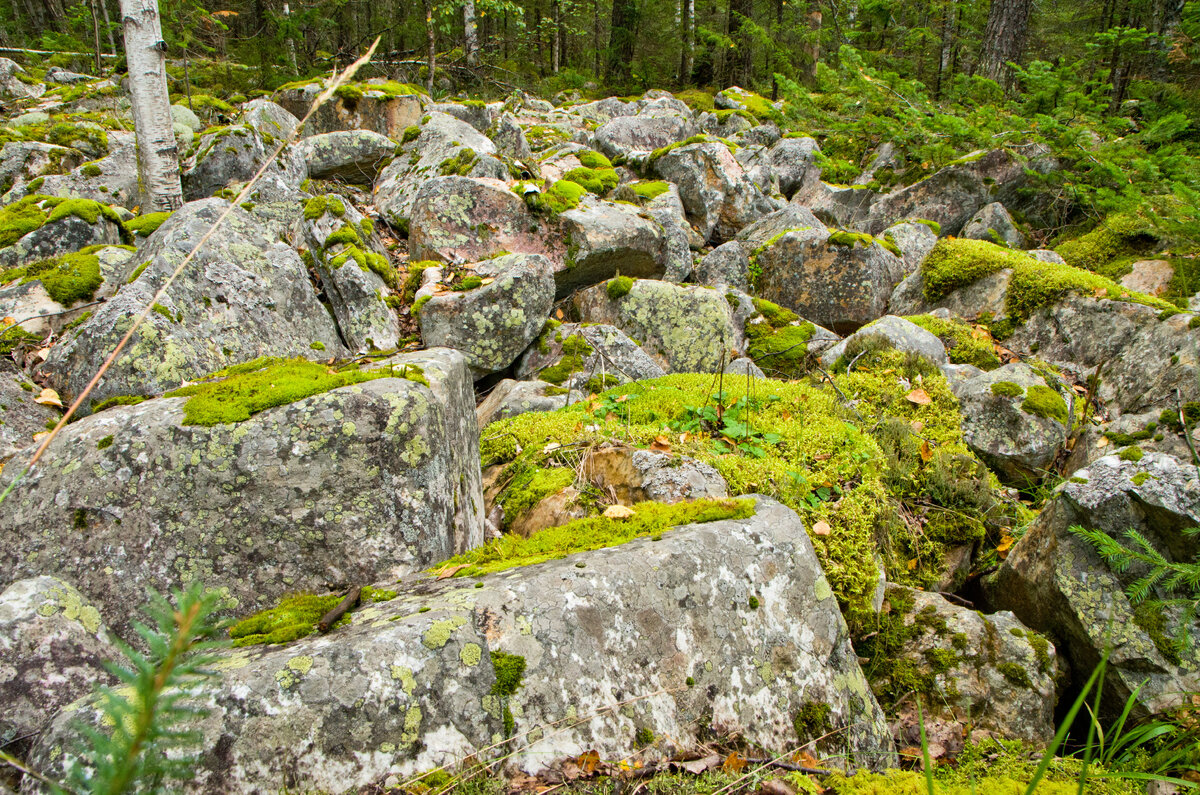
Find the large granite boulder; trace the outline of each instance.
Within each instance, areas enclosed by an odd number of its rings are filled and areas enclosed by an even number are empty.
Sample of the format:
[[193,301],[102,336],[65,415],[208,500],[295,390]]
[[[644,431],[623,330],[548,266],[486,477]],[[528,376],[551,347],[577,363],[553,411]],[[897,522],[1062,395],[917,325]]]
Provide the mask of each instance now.
[[48,406],[37,403],[35,399],[39,396],[41,388],[36,386],[22,373],[5,372],[0,372],[0,462],[6,461],[22,449],[32,444],[34,434],[45,431],[47,421],[58,418],[58,413]]
[[[667,273],[673,254],[686,260],[689,273],[691,260],[685,234],[682,243],[683,254],[672,248],[671,225],[669,219],[663,224],[650,212],[628,205],[589,198],[585,198],[578,207],[561,214],[561,237],[566,247],[563,264],[555,273],[558,297],[564,297],[575,290],[609,279],[618,273],[639,278],[660,278]],[[676,276],[683,267],[675,267]]]
[[116,682],[104,666],[119,659],[120,654],[96,607],[90,604],[74,587],[58,579],[43,576],[15,581],[0,593],[0,702],[5,706],[0,712],[0,744],[19,754],[49,723],[56,712],[73,701],[94,691],[97,686]]
[[[318,108],[304,125],[302,135],[310,136],[343,130],[369,130],[399,141],[406,128],[418,124],[427,98],[405,85],[385,82],[373,82],[345,84],[333,97]],[[297,118],[303,118],[309,113],[314,101],[327,88],[321,80],[302,85],[282,87],[273,97],[276,103]]]
[[84,161],[84,156],[77,149],[35,141],[9,141],[0,150],[0,193],[15,192],[9,201],[26,193],[25,187],[35,179],[73,169]]
[[1101,559],[1090,542],[1070,532],[1075,525],[1105,533],[1126,548],[1137,548],[1124,534],[1135,530],[1166,560],[1190,564],[1200,553],[1200,537],[1182,532],[1200,524],[1200,470],[1163,454],[1147,453],[1143,457],[1109,455],[1074,473],[1011,550],[999,570],[985,582],[987,596],[997,608],[1011,610],[1023,623],[1050,636],[1071,666],[1074,681],[1085,681],[1107,649],[1108,667],[1103,682],[1106,707],[1120,711],[1133,691],[1142,685],[1133,710],[1134,719],[1181,704],[1184,694],[1200,691],[1200,648],[1194,642],[1181,652],[1175,642],[1184,629],[1195,639],[1200,631],[1200,620],[1183,627],[1179,607],[1161,607],[1154,602],[1164,594],[1152,587],[1149,601],[1134,604],[1125,590],[1148,570],[1139,564],[1122,571]]
[[[566,757],[594,751],[602,758],[627,758],[641,740],[647,758],[665,758],[715,732],[779,754],[833,730],[834,738],[817,743],[816,753],[836,753],[848,767],[884,768],[896,760],[886,722],[867,685],[834,598],[798,516],[777,502],[760,497],[753,517],[692,525],[614,547],[481,577],[474,584],[453,578],[401,587],[397,598],[356,611],[349,626],[279,648],[245,648],[223,653],[222,673],[198,698],[209,712],[193,724],[201,734],[198,765],[182,787],[185,792],[247,793],[279,790],[296,782],[329,793],[354,792],[466,759],[499,760],[507,769],[538,773]],[[77,729],[61,716],[30,758],[34,765],[53,774],[67,764]],[[807,724],[796,717],[816,711],[825,719]],[[95,719],[94,710],[83,706],[74,716]]]
[[554,283],[549,261],[538,255],[510,254],[472,264],[467,269],[481,283],[473,288],[434,295],[420,306],[419,317],[422,337],[427,345],[452,348],[463,352],[477,379],[507,368],[541,332],[554,300]]
[[565,245],[551,234],[545,220],[532,214],[521,198],[500,181],[455,176],[433,177],[424,182],[412,201],[409,228],[410,255],[415,259],[476,262],[501,252],[545,255],[553,262],[561,262],[565,256]]
[[367,130],[333,132],[304,138],[297,148],[307,167],[308,176],[315,179],[335,179],[354,184],[373,185],[381,170],[396,155],[397,145],[389,137]]
[[744,245],[736,239],[722,244],[704,256],[694,273],[694,281],[700,285],[715,286],[722,285],[745,291],[750,289],[749,259]]
[[567,323],[545,330],[536,345],[528,347],[517,363],[514,374],[519,378],[538,378],[571,390],[598,392],[621,383],[656,378],[666,374],[659,364],[616,326],[602,324],[586,325]]
[[[30,99],[39,97],[47,91],[45,85],[29,76],[23,67],[8,58],[0,58],[0,97],[15,99]],[[23,75],[26,79],[22,80],[18,75]]]
[[[235,124],[201,136],[195,153],[185,164],[182,176],[185,200],[190,201],[210,197],[217,191],[249,180],[271,159],[277,147],[268,143],[256,127]],[[295,147],[287,146],[277,159],[271,161],[264,176],[271,176],[298,191],[307,174],[304,158]]]
[[[483,516],[472,381],[461,354],[437,349],[392,357],[370,366],[388,375],[341,387],[253,413],[247,419],[210,425],[186,424],[189,397],[170,397],[105,410],[65,427],[39,464],[0,505],[0,585],[38,575],[60,576],[74,583],[101,611],[115,631],[124,635],[150,587],[162,592],[196,580],[222,592],[224,610],[246,613],[270,606],[283,594],[392,580],[482,543]],[[26,448],[0,474],[0,490],[19,476],[34,450]],[[223,401],[246,400],[235,389]]]
[[[280,139],[289,139],[295,132],[300,123],[299,118],[281,106],[267,99],[259,97],[242,106],[243,112],[241,123],[255,128],[265,137]],[[307,108],[300,114],[302,115],[307,112]]]
[[724,292],[699,286],[684,286],[655,280],[633,280],[625,293],[619,283],[602,284],[577,293],[573,300],[584,322],[614,325],[634,339],[667,372],[718,372],[732,359],[729,352],[744,349],[745,341],[742,325]]
[[819,178],[821,170],[817,162],[820,149],[816,141],[811,137],[781,138],[771,146],[766,155],[766,161],[772,168],[778,178],[780,191],[789,199],[798,192],[814,184]]
[[1025,237],[1008,211],[1001,202],[993,202],[984,206],[970,218],[961,230],[960,236],[969,239],[986,240],[1015,249],[1025,249]]
[[[142,191],[138,181],[136,140],[133,132],[107,131],[108,152],[94,161],[77,165],[64,173],[46,175],[33,182],[36,187],[36,193],[65,198],[83,198],[131,209],[143,203]],[[8,202],[14,200],[29,187],[18,180],[4,200]]]
[[633,153],[647,153],[689,138],[695,130],[689,114],[676,113],[646,114],[642,113],[635,116],[622,116],[611,119],[596,129],[593,138],[595,147],[609,157],[628,156]]
[[[124,233],[119,216],[110,208],[97,202],[86,200],[64,200],[34,195],[21,200],[13,210],[24,216],[21,221],[29,226],[16,225],[15,229],[6,230],[6,236],[11,243],[0,249],[0,271],[29,265],[41,261],[76,252],[91,246],[122,244]],[[41,224],[35,227],[33,221],[37,221]]]
[[902,352],[915,354],[940,367],[948,364],[948,357],[943,343],[936,335],[904,318],[892,315],[888,315],[868,324],[820,354],[820,361],[826,367],[831,367],[841,357],[848,347],[855,348],[869,337],[878,337],[884,339],[892,347]]
[[[271,240],[246,212],[237,207],[160,300],[161,311],[152,311],[91,396],[98,402],[114,396],[158,394],[204,374],[262,356],[341,356],[348,353],[327,310],[319,303],[299,254],[284,244]],[[133,279],[54,349],[42,368],[63,396],[77,396],[160,287],[229,205],[222,199],[209,199],[191,203],[177,211],[139,248]]]

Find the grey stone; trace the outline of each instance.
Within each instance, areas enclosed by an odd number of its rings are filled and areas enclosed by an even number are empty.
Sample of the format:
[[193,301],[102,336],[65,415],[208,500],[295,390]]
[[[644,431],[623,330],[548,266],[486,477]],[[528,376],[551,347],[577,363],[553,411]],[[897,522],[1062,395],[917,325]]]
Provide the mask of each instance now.
[[498,383],[476,409],[477,422],[481,430],[491,423],[529,412],[543,412],[556,410],[586,397],[584,393],[577,390],[566,394],[559,394],[561,387],[542,381],[519,381],[511,379],[504,379]]
[[549,261],[538,255],[511,254],[479,262],[470,269],[473,274],[491,282],[470,290],[433,296],[421,307],[419,317],[422,337],[427,345],[452,348],[463,352],[477,379],[509,366],[541,332],[554,300],[554,282]]
[[781,138],[771,146],[766,158],[778,176],[780,191],[790,199],[798,192],[810,187],[818,181],[820,174],[820,168],[816,161],[820,148],[816,141],[809,137],[789,138]]
[[527,349],[516,364],[515,373],[519,379],[537,377],[545,368],[562,363],[564,343],[578,335],[591,349],[590,353],[581,352],[578,367],[561,382],[561,386],[581,392],[594,377],[605,383],[599,391],[619,383],[657,378],[666,374],[661,366],[620,329],[612,325],[598,324],[591,325],[563,324],[553,329],[547,328],[538,342]]
[[726,242],[704,256],[695,272],[694,279],[697,284],[712,286],[724,285],[745,291],[750,289],[749,280],[749,259],[742,243],[735,240]]
[[191,201],[212,196],[218,190],[249,180],[270,160],[266,174],[276,176],[297,190],[305,178],[306,170],[304,161],[295,147],[286,147],[279,157],[271,160],[276,147],[267,145],[263,136],[256,128],[246,125],[237,125],[224,128],[217,132],[201,136],[195,154],[186,162],[182,176],[185,200]]
[[906,275],[917,271],[925,259],[936,245],[938,239],[937,235],[929,225],[914,222],[906,222],[889,227],[884,233],[883,237],[892,241],[901,251]]
[[1002,317],[1005,313],[1005,298],[1012,270],[1006,269],[983,277],[933,301],[929,301],[924,295],[925,283],[919,268],[897,285],[889,300],[889,310],[898,315],[928,314],[938,309],[944,309],[957,316],[969,319],[974,319],[985,313],[991,313],[995,317]]
[[[7,58],[0,58],[0,97],[19,99],[40,97],[46,90],[46,86],[38,81],[27,83],[21,80],[16,76],[18,73],[27,74],[22,66]],[[48,120],[48,115],[42,113]]]
[[182,124],[192,131],[198,133],[203,130],[203,126],[198,116],[189,108],[183,105],[175,104],[171,106],[170,110],[173,123]]
[[993,202],[983,206],[964,225],[959,236],[963,238],[989,241],[1015,249],[1025,249],[1025,236],[1019,229],[1004,205],[999,202]]
[[241,123],[255,128],[264,137],[268,136],[275,139],[289,139],[295,132],[299,124],[299,118],[281,106],[264,98],[257,98],[244,105]]
[[[985,580],[986,594],[998,608],[1010,610],[1024,623],[1050,636],[1071,664],[1073,681],[1086,681],[1106,649],[1110,652],[1104,683],[1105,707],[1120,711],[1133,691],[1142,685],[1132,713],[1134,720],[1180,705],[1186,694],[1200,689],[1200,648],[1194,644],[1178,659],[1164,653],[1162,647],[1182,629],[1178,608],[1164,608],[1160,630],[1150,632],[1157,611],[1139,611],[1126,597],[1126,588],[1146,572],[1138,566],[1118,573],[1102,560],[1090,543],[1068,531],[1074,525],[1104,532],[1126,546],[1125,531],[1136,530],[1169,561],[1192,562],[1200,552],[1200,539],[1181,532],[1200,523],[1200,475],[1195,467],[1158,453],[1148,453],[1136,463],[1109,455],[1074,473],[1016,543],[996,574]],[[1194,639],[1200,631],[1200,620],[1187,629]]]
[[368,130],[340,131],[307,137],[296,148],[306,164],[308,176],[315,179],[338,179],[352,184],[373,185],[381,170],[396,154],[397,146],[390,138]]
[[791,199],[791,203],[808,207],[821,221],[833,227],[845,229],[856,229],[880,194],[863,187],[836,186],[817,180],[801,186]]
[[1043,249],[1029,250],[1027,253],[1040,261],[1066,265],[1065,260],[1055,251]]
[[4,144],[0,152],[0,192],[14,191],[12,195],[6,197],[6,203],[10,203],[26,193],[25,187],[34,179],[45,176],[49,172],[59,172],[72,169],[81,164],[85,158],[75,149],[34,141],[12,141]]
[[[302,135],[308,136],[343,130],[369,130],[399,141],[405,129],[419,123],[427,98],[420,94],[394,95],[379,89],[372,89],[368,82],[355,85],[364,90],[361,97],[334,97],[319,107],[305,124]],[[272,97],[276,102],[295,117],[302,118],[309,113],[314,101],[327,88],[321,80],[296,88],[281,89]]]
[[[86,198],[124,208],[133,208],[143,202],[138,179],[135,135],[131,132],[108,131],[108,153],[93,162],[73,167],[68,173],[57,175],[46,175],[37,190],[40,194],[70,198]],[[15,200],[17,189],[16,185],[5,200]],[[88,166],[99,168],[100,174],[84,173],[95,171]]]
[[608,120],[595,131],[593,140],[596,148],[609,157],[628,156],[634,152],[646,153],[686,139],[694,134],[695,129],[689,117],[682,114],[648,116],[640,114],[636,116],[623,116]]
[[[670,237],[662,224],[649,213],[628,205],[596,199],[589,196],[576,208],[561,214],[561,233],[568,250],[562,267],[555,270],[558,297],[562,298],[577,289],[601,282],[619,274],[640,278],[658,278],[666,273],[670,255],[683,256],[690,267],[690,254],[682,254],[678,248],[687,249],[686,239],[680,244],[677,236]],[[676,267],[674,275],[680,279],[682,267]]]
[[725,480],[713,466],[686,456],[678,456],[651,450],[634,449],[620,445],[609,445],[590,451],[580,463],[580,470],[584,478],[603,492],[614,496],[618,504],[631,505],[646,501],[670,504],[701,499],[724,499],[728,497],[728,488]]
[[50,407],[36,403],[35,399],[42,390],[33,384],[23,373],[0,372],[0,462],[6,461],[22,449],[33,443],[33,435],[46,430],[47,420],[58,418],[58,413]]
[[784,233],[792,233],[792,240],[802,240],[823,241],[828,239],[829,231],[825,226],[808,208],[801,205],[790,204],[785,207],[768,214],[742,229],[735,239],[744,244],[748,254],[753,254]]
[[[204,374],[261,356],[317,356],[311,345],[316,341],[324,345],[320,358],[347,355],[328,311],[319,303],[300,257],[289,246],[267,239],[261,226],[237,207],[160,300],[166,314],[152,311],[91,396],[96,401],[119,395],[158,394]],[[79,393],[157,290],[229,205],[219,198],[190,203],[174,213],[140,248],[135,263],[147,265],[132,283],[124,286],[69,337],[54,347],[43,368],[63,397]]]
[[[0,585],[29,576],[52,575],[66,578],[99,607],[116,633],[124,634],[150,586],[162,592],[198,580],[223,594],[223,613],[249,613],[271,606],[285,593],[392,580],[482,543],[482,502],[473,391],[465,362],[458,353],[437,349],[385,359],[371,368],[391,368],[397,375],[343,387],[260,412],[241,422],[204,426],[183,424],[186,398],[163,398],[106,410],[66,426],[43,460],[0,506]],[[33,450],[25,449],[0,473],[0,488],[19,476]],[[406,367],[416,367],[429,386],[404,377]],[[69,490],[63,491],[63,478],[78,470]]]
[[939,367],[948,363],[947,355],[943,344],[937,336],[906,319],[892,315],[887,315],[861,328],[841,342],[821,354],[820,360],[827,369],[833,365],[851,342],[873,336],[885,338],[896,350],[919,355]]
[[725,375],[744,376],[748,375],[754,378],[766,378],[767,376],[760,367],[751,359],[745,357],[741,357],[729,363],[724,369]]
[[[896,759],[886,722],[863,677],[835,601],[798,516],[778,503],[759,497],[756,517],[684,527],[649,539],[480,578],[480,589],[456,579],[422,581],[395,599],[352,613],[352,625],[279,648],[225,651],[221,677],[198,699],[210,712],[197,722],[200,760],[183,791],[237,793],[279,790],[295,779],[326,792],[353,792],[393,775],[402,778],[472,756],[482,759],[504,756],[504,767],[536,774],[563,758],[594,750],[603,758],[625,758],[641,729],[658,738],[646,755],[656,759],[695,745],[708,731],[737,736],[772,755],[796,746],[792,717],[807,703],[827,704],[837,739],[817,745],[816,754],[837,753],[848,766],[886,767]],[[62,769],[74,735],[69,719],[59,718],[30,758],[35,766],[52,774]],[[524,657],[526,670],[514,696],[494,696],[493,651]],[[503,746],[506,713],[518,743]],[[756,593],[758,610],[745,606]],[[93,708],[76,712],[95,720]]]
[[62,85],[73,85],[97,80],[98,78],[88,75],[67,70],[56,66],[51,66],[46,73],[46,81]]
[[533,155],[523,129],[512,114],[503,112],[487,130],[487,133],[497,148],[498,153],[531,169],[536,169],[536,160]]

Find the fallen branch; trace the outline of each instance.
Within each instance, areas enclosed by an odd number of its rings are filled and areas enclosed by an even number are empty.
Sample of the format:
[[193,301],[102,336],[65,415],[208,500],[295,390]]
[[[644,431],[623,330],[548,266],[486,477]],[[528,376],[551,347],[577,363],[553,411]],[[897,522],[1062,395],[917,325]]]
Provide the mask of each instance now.
[[339,620],[359,602],[361,596],[362,588],[354,586],[339,604],[327,613],[318,621],[317,626],[318,630],[322,633],[328,632],[338,620]]

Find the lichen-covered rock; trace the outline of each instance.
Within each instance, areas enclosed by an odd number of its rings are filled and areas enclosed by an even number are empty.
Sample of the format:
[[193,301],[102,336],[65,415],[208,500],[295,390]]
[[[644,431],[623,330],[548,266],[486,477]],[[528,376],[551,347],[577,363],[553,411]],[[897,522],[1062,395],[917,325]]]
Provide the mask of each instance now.
[[689,219],[704,241],[718,243],[732,239],[741,229],[760,217],[779,208],[783,204],[766,196],[748,177],[726,144],[719,141],[705,141],[671,148],[650,161],[650,167],[657,176],[676,185]]
[[666,453],[619,446],[606,446],[589,452],[580,463],[580,470],[584,478],[607,494],[613,495],[620,505],[634,505],[645,500],[670,504],[701,499],[724,499],[729,495],[726,481],[712,465],[684,456],[676,456]]
[[396,155],[397,145],[390,138],[368,130],[340,131],[307,137],[300,142],[297,147],[299,154],[306,162],[308,176],[315,179],[337,179],[353,184],[372,185],[382,169]]
[[410,217],[417,211],[413,203],[429,181],[439,177],[507,177],[507,174],[493,174],[481,159],[496,154],[496,144],[469,124],[446,114],[433,112],[419,128],[419,134],[414,138],[403,130],[392,138],[404,141],[398,155],[380,174],[375,184],[374,197],[377,208],[395,226],[401,229],[410,224]]
[[[1170,561],[1192,562],[1200,552],[1200,538],[1181,532],[1200,523],[1200,474],[1195,467],[1158,453],[1147,453],[1136,462],[1109,455],[1074,473],[1011,550],[997,573],[985,581],[987,595],[998,608],[1010,610],[1025,624],[1049,635],[1071,664],[1073,681],[1086,681],[1106,649],[1110,652],[1103,684],[1107,708],[1121,710],[1133,691],[1142,685],[1132,716],[1136,719],[1180,704],[1185,694],[1200,690],[1200,648],[1194,642],[1182,655],[1173,643],[1182,629],[1178,607],[1160,608],[1151,603],[1132,604],[1126,595],[1127,586],[1146,572],[1138,566],[1119,573],[1102,560],[1089,542],[1069,532],[1076,525],[1103,532],[1127,546],[1126,531],[1135,530]],[[1193,640],[1200,631],[1199,620],[1188,629]]]
[[882,337],[894,348],[900,351],[919,355],[939,367],[948,363],[948,358],[944,345],[936,335],[904,318],[892,315],[887,315],[859,329],[842,341],[823,352],[819,358],[825,367],[831,367],[842,355],[848,346],[869,337]]
[[857,228],[879,195],[873,191],[865,188],[831,185],[817,179],[800,187],[791,199],[791,203],[808,207],[821,221],[835,228]]
[[80,212],[57,216],[55,203],[32,198],[41,208],[46,220],[42,225],[22,236],[12,244],[0,250],[0,270],[19,267],[71,253],[95,245],[117,245],[123,242],[123,230],[110,210],[107,215],[94,204]]
[[[575,290],[604,281],[618,274],[640,278],[660,278],[665,274],[671,249],[667,230],[649,212],[631,206],[586,197],[578,207],[561,214],[561,233],[567,249],[562,268],[556,268],[555,277],[558,297],[564,297]],[[687,250],[686,237],[682,247]]]
[[[710,731],[779,753],[825,734],[825,723],[837,738],[817,745],[839,755],[848,766],[886,767],[896,759],[886,723],[858,665],[843,619],[798,516],[778,503],[760,497],[755,517],[687,526],[647,539],[480,578],[479,589],[456,579],[423,581],[392,600],[355,612],[350,626],[280,648],[234,650],[216,664],[224,672],[200,697],[209,714],[193,724],[201,733],[199,763],[182,788],[187,792],[247,793],[279,790],[293,780],[329,793],[354,792],[394,775],[402,778],[469,757],[504,757],[505,766],[534,774],[563,758],[594,750],[603,758],[626,758],[636,747],[636,737],[654,738],[645,755],[659,758],[694,745]],[[59,718],[30,758],[35,767],[53,773],[62,768],[74,736],[69,719]],[[816,704],[826,719],[797,735],[795,716]]]
[[1025,249],[1025,237],[1003,204],[999,202],[992,202],[979,209],[964,225],[959,236],[968,239],[986,240],[1015,249]]
[[[474,398],[466,365],[460,354],[437,349],[385,359],[371,367],[390,368],[395,375],[339,388],[258,412],[244,421],[211,425],[183,424],[188,397],[163,398],[106,410],[67,426],[40,463],[0,506],[0,583],[42,574],[65,577],[99,607],[115,631],[124,634],[150,586],[161,592],[197,580],[223,593],[225,611],[248,613],[270,606],[285,593],[391,580],[482,543],[482,504]],[[28,448],[3,470],[0,488],[11,484],[34,451]]]
[[7,98],[37,98],[46,92],[46,86],[38,81],[24,82],[15,75],[19,73],[26,74],[24,68],[11,59],[5,58],[0,58],[0,96]]
[[743,244],[735,240],[722,244],[703,257],[695,273],[694,279],[697,284],[712,286],[724,285],[745,291],[750,289],[749,280],[749,259]]
[[57,174],[65,170],[69,171],[82,163],[84,159],[81,153],[76,149],[35,141],[9,141],[0,150],[0,193],[7,193],[15,188],[18,192],[13,198],[25,193],[24,188],[32,181],[49,173]]
[[47,421],[53,418],[57,421],[58,414],[48,406],[36,403],[35,399],[40,393],[40,387],[36,387],[23,373],[0,372],[0,462],[6,461],[20,450],[32,444],[34,434],[45,431]]
[[[276,146],[267,144],[263,135],[254,127],[247,125],[237,125],[219,129],[200,138],[196,152],[184,166],[182,177],[185,199],[189,201],[210,197],[219,190],[251,179],[274,154]],[[266,173],[274,176],[298,190],[306,175],[305,163],[297,148],[289,146],[269,165]]]
[[384,277],[388,277],[395,283],[395,272],[385,249],[375,238],[372,224],[353,205],[336,195],[331,194],[308,202],[311,209],[300,222],[299,239],[308,249],[316,266],[343,340],[355,351],[396,349],[401,335],[399,321],[395,311],[385,301],[391,290]]
[[1169,260],[1156,259],[1154,260],[1140,260],[1130,264],[1130,272],[1119,280],[1120,285],[1130,290],[1154,296],[1162,296],[1167,293],[1172,279],[1175,275],[1174,267]]
[[[665,376],[664,370],[623,331],[613,325],[595,324],[591,325],[563,324],[553,328],[548,328],[534,345],[528,348],[517,363],[515,371],[518,378],[540,378],[565,388],[598,392],[621,383]],[[558,407],[566,404],[560,400]]]
[[938,242],[937,233],[929,225],[916,222],[905,222],[889,227],[882,236],[900,249],[906,274],[911,274],[917,271],[922,263]]
[[[299,124],[299,118],[281,106],[264,98],[258,98],[244,105],[241,123],[252,127],[258,130],[260,134],[278,139],[288,139],[294,134]],[[307,113],[307,107],[303,112]]]
[[498,153],[527,167],[535,171],[531,176],[536,176],[537,164],[531,150],[524,131],[514,116],[510,113],[504,112],[492,124],[487,127],[487,133],[497,148]]
[[1005,483],[1020,487],[1027,487],[1041,480],[1065,443],[1073,406],[1027,364],[1017,362],[983,373],[955,387],[963,415],[963,436],[966,443]]
[[808,208],[801,205],[791,204],[762,217],[740,231],[735,239],[744,244],[748,253],[752,254],[785,233],[803,233],[799,239],[824,241],[828,239],[829,231],[825,226]]
[[412,203],[409,237],[410,252],[413,259],[475,262],[501,252],[546,255],[553,263],[561,263],[566,254],[563,241],[551,234],[545,222],[531,213],[522,199],[505,184],[497,181],[454,176],[430,178],[422,184]]
[[[1055,733],[1054,711],[1057,700],[1057,651],[1047,640],[1021,624],[1011,612],[1003,611],[988,615],[952,604],[941,595],[890,585],[887,592],[894,611],[896,603],[912,606],[902,618],[909,637],[891,661],[892,675],[876,683],[877,688],[905,689],[905,681],[893,681],[901,674],[928,682],[928,691],[919,694],[925,719],[967,723],[972,731],[984,731],[1002,740],[1019,740],[1039,746],[1048,743]],[[900,708],[900,725],[916,722],[916,706],[907,698]]]
[[686,139],[694,133],[694,127],[689,114],[675,113],[665,113],[658,115],[643,114],[633,116],[623,116],[611,119],[603,124],[595,131],[593,139],[595,147],[609,157],[628,156],[633,153],[646,153]]
[[[21,275],[16,283],[0,288],[0,317],[16,318],[25,331],[44,336],[52,332],[57,334],[65,327],[80,320],[85,310],[96,302],[111,297],[127,279],[133,254],[130,246],[105,246],[86,254],[76,254],[50,261],[51,269],[41,274]],[[68,311],[75,306],[77,311]]]
[[780,191],[789,199],[798,192],[814,184],[819,179],[821,168],[816,162],[820,149],[816,141],[809,137],[779,139],[770,147],[765,160],[770,164],[778,178]]
[[[91,396],[97,402],[118,395],[159,394],[198,376],[262,356],[339,356],[347,354],[328,311],[319,303],[300,257],[288,246],[268,239],[262,227],[237,207],[160,300],[161,311],[152,311]],[[140,248],[133,279],[62,342],[54,347],[43,368],[54,386],[65,396],[78,394],[165,281],[229,205],[219,198],[190,203],[174,213]],[[324,346],[319,355],[312,347],[315,342]]]
[[584,322],[614,325],[634,339],[667,372],[718,372],[729,359],[729,350],[742,350],[746,344],[741,322],[735,322],[735,311],[723,292],[698,286],[684,286],[654,280],[634,280],[626,294],[612,297],[605,283],[577,293],[573,300]]
[[[131,132],[107,131],[108,152],[92,162],[80,164],[63,174],[50,174],[39,178],[36,193],[67,198],[84,198],[129,209],[139,205],[143,200],[138,180],[135,134]],[[17,191],[22,187],[19,180],[4,200],[9,201],[17,198]]]
[[16,581],[0,592],[0,702],[5,706],[0,712],[0,743],[18,753],[32,743],[30,739],[44,729],[58,710],[101,685],[114,683],[115,678],[105,669],[105,664],[117,661],[121,656],[98,612],[72,585],[51,577],[37,577]]
[[1046,155],[1046,150],[1038,145],[1031,145],[1017,152],[1001,149],[973,153],[943,168],[924,180],[879,197],[854,227],[873,234],[879,234],[898,221],[910,218],[928,219],[940,223],[942,234],[957,235],[972,216],[988,203],[997,202],[1018,209],[1029,206],[1020,191],[1028,184],[1027,169],[1046,172],[1057,166]]
[[564,388],[540,380],[528,381],[518,381],[511,379],[504,379],[498,383],[477,407],[476,412],[477,421],[481,430],[493,422],[529,412],[542,412],[555,410],[587,397],[580,391],[574,391],[569,394]]
[[872,238],[841,232],[824,239],[809,232],[793,232],[782,235],[755,253],[751,265],[761,297],[791,309],[812,321],[840,333],[850,332],[887,313],[891,292],[904,276],[904,261]]
[[[309,136],[344,130],[369,130],[399,141],[405,129],[419,123],[427,97],[417,93],[402,93],[393,85],[374,85],[369,81],[365,83],[347,84],[332,98],[317,109],[305,124],[302,135]],[[281,88],[273,97],[274,101],[298,119],[309,113],[314,101],[325,89],[325,85],[319,80],[301,86]]]
[[445,102],[431,103],[426,106],[426,113],[443,113],[454,117],[470,125],[480,132],[486,132],[491,125],[496,121],[504,106],[503,103],[487,103],[469,100],[463,103],[453,102]]
[[470,289],[433,296],[421,306],[419,314],[422,338],[427,345],[452,348],[463,352],[477,379],[509,366],[541,332],[554,300],[554,282],[549,261],[538,255],[509,254],[476,263],[467,269],[485,283]]

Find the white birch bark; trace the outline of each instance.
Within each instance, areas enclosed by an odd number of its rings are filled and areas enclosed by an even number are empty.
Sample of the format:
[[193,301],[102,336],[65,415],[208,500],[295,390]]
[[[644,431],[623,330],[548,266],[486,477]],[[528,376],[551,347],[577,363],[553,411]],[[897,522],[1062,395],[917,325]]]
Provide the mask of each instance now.
[[139,180],[144,199],[142,211],[163,211],[176,209],[183,204],[178,155],[172,122],[167,82],[165,54],[157,0],[120,0],[131,98],[137,143]]
[[463,4],[464,38],[464,47],[467,66],[474,67],[478,62],[478,38],[476,20],[476,10],[474,0],[466,0]]

